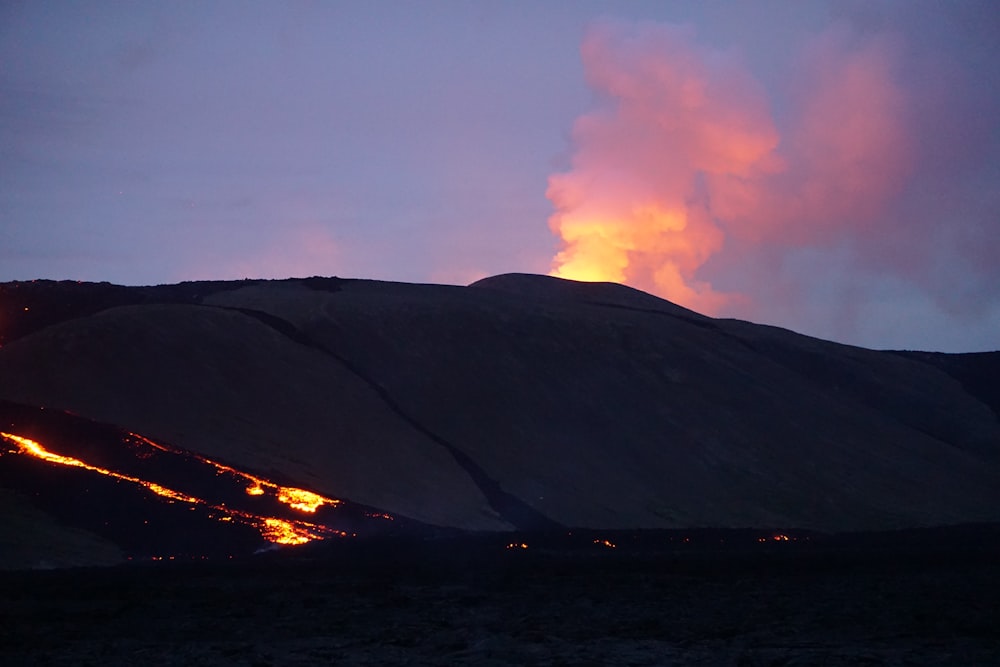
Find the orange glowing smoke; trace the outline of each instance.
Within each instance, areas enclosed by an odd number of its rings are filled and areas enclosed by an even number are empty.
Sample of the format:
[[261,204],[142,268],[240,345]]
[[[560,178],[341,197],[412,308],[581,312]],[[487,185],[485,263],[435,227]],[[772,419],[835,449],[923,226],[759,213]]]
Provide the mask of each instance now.
[[547,195],[556,209],[548,224],[564,243],[552,262],[551,275],[575,280],[624,282],[711,315],[745,299],[740,292],[718,290],[711,284],[712,270],[740,258],[726,255],[728,241],[798,246],[833,237],[844,216],[861,225],[899,185],[906,138],[899,124],[902,97],[892,83],[891,50],[875,42],[858,45],[834,32],[817,37],[803,59],[801,82],[784,104],[798,117],[786,122],[788,132],[778,133],[764,89],[735,55],[697,46],[692,29],[666,25],[600,23],[591,28],[580,49],[588,84],[604,100],[599,108],[579,118],[573,129],[574,150],[569,171],[550,176]]
[[572,133],[577,149],[569,172],[551,176],[547,195],[557,209],[549,224],[566,244],[553,261],[552,275],[578,280],[626,282],[702,311],[716,312],[728,299],[696,276],[697,269],[724,244],[723,232],[712,218],[699,182],[705,173],[744,177],[765,165],[778,140],[759,86],[733,59],[713,59],[694,45],[690,29],[648,25],[636,28],[606,23],[596,26],[583,41],[582,56],[589,85],[608,99],[610,106],[580,118]]

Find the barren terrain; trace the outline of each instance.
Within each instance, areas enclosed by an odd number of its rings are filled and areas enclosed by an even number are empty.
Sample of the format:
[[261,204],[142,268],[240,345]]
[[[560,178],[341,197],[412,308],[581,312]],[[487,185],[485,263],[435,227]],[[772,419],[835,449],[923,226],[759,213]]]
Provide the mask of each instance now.
[[927,540],[918,545],[772,545],[761,551],[685,548],[637,550],[505,550],[492,540],[354,545],[348,552],[245,560],[241,562],[157,565],[3,574],[0,582],[0,645],[5,664],[70,665],[259,665],[369,664],[588,665],[995,665],[1000,653],[1000,573],[996,568],[997,544],[975,541],[951,548]]

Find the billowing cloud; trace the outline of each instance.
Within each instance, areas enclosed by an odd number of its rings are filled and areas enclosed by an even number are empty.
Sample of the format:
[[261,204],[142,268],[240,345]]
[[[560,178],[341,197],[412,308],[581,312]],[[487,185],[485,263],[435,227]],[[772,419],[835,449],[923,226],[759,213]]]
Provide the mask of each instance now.
[[712,210],[731,233],[744,237],[790,245],[827,243],[847,234],[867,234],[885,218],[887,205],[902,190],[911,160],[906,112],[906,95],[894,79],[895,54],[891,40],[884,38],[855,40],[845,26],[836,26],[813,40],[805,50],[788,101],[790,117],[777,152],[781,168],[770,174],[754,173],[749,178],[726,174],[711,177]]
[[[808,41],[788,77],[788,89],[769,96],[736,54],[700,47],[692,30],[667,25],[601,23],[592,28],[581,49],[588,82],[601,99],[600,108],[578,119],[573,134],[575,150],[570,170],[550,177],[548,195],[556,209],[549,225],[565,244],[553,262],[552,274],[575,279],[623,281],[705,313],[753,314],[759,296],[791,298],[795,289],[779,275],[788,252],[805,248],[840,248],[844,243],[886,234],[894,222],[888,210],[907,184],[913,156],[907,94],[898,82],[899,44],[885,35],[860,36],[839,24]],[[729,290],[714,286],[715,277],[728,277]]]
[[779,139],[768,111],[764,91],[734,56],[697,47],[692,29],[650,24],[636,26],[604,23],[595,26],[584,41],[582,53],[589,85],[604,98],[601,108],[577,120],[573,134],[576,149],[569,172],[551,176],[547,195],[557,208],[549,224],[566,244],[554,261],[553,275],[577,279],[627,282],[700,310],[715,311],[729,299],[695,276],[700,266],[723,246],[724,234],[710,212],[705,177],[741,179],[777,168],[773,158]]

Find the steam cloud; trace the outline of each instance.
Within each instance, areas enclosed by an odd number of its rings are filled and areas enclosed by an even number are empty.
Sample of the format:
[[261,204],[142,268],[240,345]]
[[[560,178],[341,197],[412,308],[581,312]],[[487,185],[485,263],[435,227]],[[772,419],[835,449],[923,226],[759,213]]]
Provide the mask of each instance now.
[[[963,249],[948,240],[984,233],[983,219],[954,224],[952,230],[930,235],[934,211],[913,212],[920,180],[913,176],[927,119],[914,117],[913,108],[926,108],[902,74],[903,39],[885,34],[861,34],[840,23],[807,41],[780,91],[767,92],[736,52],[724,52],[698,45],[693,29],[669,25],[602,22],[591,27],[581,48],[587,82],[599,99],[598,107],[578,119],[572,131],[574,149],[569,170],[550,177],[547,195],[555,207],[549,226],[564,242],[552,265],[551,275],[580,280],[624,282],[708,314],[759,315],[764,300],[792,301],[803,296],[787,273],[791,255],[847,258],[848,274],[869,271],[911,280],[923,272],[924,290],[942,301],[956,298],[936,284],[926,263],[932,236],[948,245],[957,262]],[[994,262],[986,275],[979,283],[996,283]]]

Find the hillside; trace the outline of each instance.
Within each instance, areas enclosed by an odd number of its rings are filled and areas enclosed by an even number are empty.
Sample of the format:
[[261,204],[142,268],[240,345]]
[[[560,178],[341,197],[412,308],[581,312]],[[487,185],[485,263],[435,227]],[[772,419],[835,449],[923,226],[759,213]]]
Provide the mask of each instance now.
[[324,278],[204,283],[151,287],[45,282],[0,284],[0,400],[72,413],[249,470],[267,472],[309,489],[430,525],[481,530],[588,528],[781,527],[830,531],[888,529],[1000,520],[1000,423],[992,370],[1000,367],[1000,353],[963,355],[881,352],[841,345],[747,322],[712,319],[622,285],[581,283],[511,273],[463,287]]

